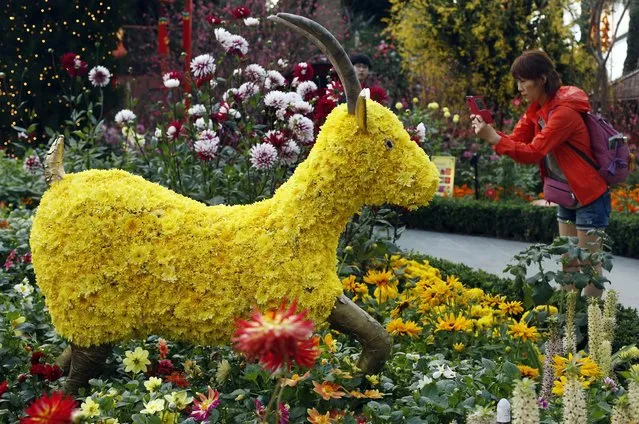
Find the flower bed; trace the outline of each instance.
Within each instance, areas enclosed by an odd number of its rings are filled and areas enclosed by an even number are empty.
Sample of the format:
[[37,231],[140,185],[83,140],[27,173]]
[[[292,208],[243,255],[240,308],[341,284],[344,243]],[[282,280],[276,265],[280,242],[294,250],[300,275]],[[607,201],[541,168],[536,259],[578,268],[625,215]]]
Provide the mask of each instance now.
[[[398,256],[379,256],[362,263],[352,263],[348,254],[342,264],[344,292],[384,324],[394,339],[393,355],[379,375],[359,375],[356,363],[359,349],[351,339],[320,324],[302,359],[293,361],[293,367],[273,373],[267,370],[279,367],[289,351],[273,350],[275,356],[263,357],[244,336],[237,338],[236,350],[176,344],[155,336],[118,345],[110,357],[107,370],[76,403],[56,397],[64,381],[55,360],[67,344],[53,330],[39,289],[34,286],[27,241],[31,218],[29,210],[5,211],[0,236],[5,250],[0,278],[0,356],[3,364],[0,406],[5,422],[13,423],[26,414],[33,418],[73,415],[80,422],[182,423],[208,421],[213,422],[267,422],[266,414],[283,422],[447,422],[468,418],[468,423],[493,414],[497,400],[513,397],[513,385],[523,377],[538,382],[532,405],[547,420],[560,419],[563,405],[579,405],[566,398],[580,392],[571,382],[579,378],[588,394],[588,404],[579,406],[596,423],[606,418],[636,374],[620,374],[606,367],[606,353],[588,354],[574,349],[573,354],[551,355],[552,340],[563,328],[556,324],[571,316],[570,306],[541,305],[525,311],[521,301],[465,284],[452,273],[443,278],[441,271],[421,259]],[[239,335],[248,328],[257,329],[263,347],[274,335],[265,329],[288,322],[284,328],[298,328],[306,338],[310,327],[296,311],[288,309],[256,316],[240,325]],[[639,357],[639,349],[628,346],[612,356],[610,368],[624,371]],[[600,313],[605,326],[597,336],[610,343],[616,301],[612,297]],[[524,382],[513,399],[513,408],[530,396],[530,382]],[[581,336],[576,331],[573,344],[582,348]],[[472,279],[461,267],[455,271]],[[590,316],[598,314],[591,305]],[[249,358],[266,363],[267,368]]]

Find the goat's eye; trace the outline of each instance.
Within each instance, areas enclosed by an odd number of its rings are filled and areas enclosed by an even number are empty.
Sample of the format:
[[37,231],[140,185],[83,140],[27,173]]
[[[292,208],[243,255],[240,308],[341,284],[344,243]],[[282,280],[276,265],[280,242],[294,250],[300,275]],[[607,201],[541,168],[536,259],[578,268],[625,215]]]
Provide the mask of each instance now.
[[391,149],[393,148],[393,144],[392,140],[388,139],[385,140],[385,145],[387,149]]

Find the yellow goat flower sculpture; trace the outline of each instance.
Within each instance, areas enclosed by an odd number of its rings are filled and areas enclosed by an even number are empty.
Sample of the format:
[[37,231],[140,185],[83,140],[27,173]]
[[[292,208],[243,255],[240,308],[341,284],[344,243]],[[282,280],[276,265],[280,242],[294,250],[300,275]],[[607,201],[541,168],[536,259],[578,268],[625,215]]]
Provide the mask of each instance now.
[[364,346],[359,365],[365,373],[377,372],[390,352],[389,336],[381,325],[342,294],[342,286],[336,274],[338,239],[349,218],[363,206],[391,203],[414,209],[427,203],[433,196],[438,183],[438,172],[425,153],[410,138],[397,117],[388,109],[362,96],[353,67],[339,43],[321,25],[300,16],[280,14],[271,18],[307,35],[325,51],[345,84],[348,104],[337,107],[328,117],[307,160],[300,164],[291,178],[277,190],[273,197],[250,205],[234,206],[208,206],[121,170],[93,170],[65,175],[62,166],[63,138],[56,140],[46,159],[46,176],[52,187],[44,194],[32,225],[31,245],[37,282],[42,289],[56,330],[71,342],[71,356],[63,365],[70,367],[67,389],[74,392],[99,370],[114,343],[151,334],[202,344],[228,344],[235,318],[248,316],[252,309],[278,306],[283,298],[296,299],[316,322],[328,320],[335,329],[355,335]]

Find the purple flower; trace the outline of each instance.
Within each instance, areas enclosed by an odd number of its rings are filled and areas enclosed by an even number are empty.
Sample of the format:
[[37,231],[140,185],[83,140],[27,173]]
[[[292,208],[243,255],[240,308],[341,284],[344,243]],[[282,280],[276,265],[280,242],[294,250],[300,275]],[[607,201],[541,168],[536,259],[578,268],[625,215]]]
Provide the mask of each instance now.
[[469,150],[467,150],[463,152],[462,157],[465,159],[471,159],[473,155],[473,153]]
[[603,383],[614,393],[615,393],[619,390],[618,389],[616,382],[613,379],[609,377],[605,377],[603,380]]
[[548,409],[549,405],[549,403],[545,398],[541,397],[540,396],[537,400],[537,402],[540,408],[546,410],[544,409]]
[[290,409],[288,405],[283,403],[279,403],[278,407],[280,416],[279,424],[288,424],[289,422]]

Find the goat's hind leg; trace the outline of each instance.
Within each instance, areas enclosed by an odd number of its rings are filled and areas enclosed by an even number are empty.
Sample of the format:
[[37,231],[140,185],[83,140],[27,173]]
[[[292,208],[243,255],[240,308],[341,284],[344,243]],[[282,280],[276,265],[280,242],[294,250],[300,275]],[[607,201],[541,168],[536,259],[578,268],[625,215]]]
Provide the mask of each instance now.
[[369,375],[378,373],[383,367],[391,352],[391,343],[390,336],[384,327],[370,315],[345,296],[341,295],[336,301],[328,320],[332,328],[343,333],[352,335],[359,341],[362,346],[362,351],[358,364],[363,373]]
[[76,395],[81,387],[87,387],[90,379],[98,376],[102,373],[106,361],[112,350],[112,345],[101,345],[97,346],[81,347],[71,343],[71,358],[69,375],[66,381],[65,392]]

